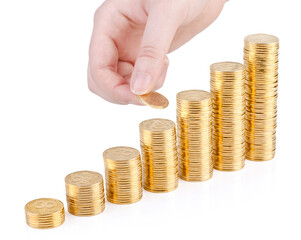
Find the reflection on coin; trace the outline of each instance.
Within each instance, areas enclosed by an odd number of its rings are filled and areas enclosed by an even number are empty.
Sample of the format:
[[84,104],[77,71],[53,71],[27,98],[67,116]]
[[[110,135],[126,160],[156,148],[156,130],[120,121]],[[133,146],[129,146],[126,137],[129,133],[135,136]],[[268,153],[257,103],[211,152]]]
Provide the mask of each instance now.
[[98,183],[102,180],[102,176],[99,173],[90,171],[79,171],[70,174],[66,176],[65,181],[68,185],[69,184],[81,187],[90,186]]
[[161,109],[162,109],[166,108],[169,104],[169,102],[167,98],[160,94],[156,92],[152,91],[151,92],[143,95],[139,95],[137,96],[139,101],[144,104],[154,108]]
[[26,204],[25,209],[26,212],[33,214],[52,214],[56,212],[61,210],[63,207],[63,203],[60,201],[55,199],[49,198],[39,198],[41,199],[37,199],[33,200]]
[[105,150],[103,154],[103,157],[108,159],[115,160],[130,160],[136,158],[138,158],[140,154],[139,151],[133,148],[129,147],[124,147],[120,146],[122,147],[115,147]]

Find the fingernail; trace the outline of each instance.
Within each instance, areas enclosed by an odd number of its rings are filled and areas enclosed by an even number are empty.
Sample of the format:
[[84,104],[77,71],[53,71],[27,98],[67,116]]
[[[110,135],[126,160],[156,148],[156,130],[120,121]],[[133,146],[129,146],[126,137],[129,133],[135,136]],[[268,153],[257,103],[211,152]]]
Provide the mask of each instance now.
[[148,73],[142,72],[137,72],[132,76],[131,85],[131,90],[134,94],[139,95],[146,94],[151,86],[152,79],[150,75]]

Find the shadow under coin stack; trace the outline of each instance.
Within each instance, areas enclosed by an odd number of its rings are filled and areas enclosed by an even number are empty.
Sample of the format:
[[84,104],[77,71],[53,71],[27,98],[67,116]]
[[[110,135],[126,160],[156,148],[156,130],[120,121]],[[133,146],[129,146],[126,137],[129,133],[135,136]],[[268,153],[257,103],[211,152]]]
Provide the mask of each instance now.
[[189,90],[187,91],[183,91],[177,94],[177,124],[178,146],[178,151],[180,166],[179,175],[181,179],[188,181],[204,181],[211,178],[213,173],[213,165],[211,153],[212,152],[211,145],[211,94],[208,92],[200,90]]
[[68,207],[68,211],[72,214],[78,216],[91,216],[99,214],[104,211],[105,207],[105,199],[104,192],[103,179],[102,175],[96,172],[90,171],[79,171],[70,174],[66,176],[65,180],[66,190],[66,194]]
[[213,95],[212,106],[212,118],[213,128],[212,139],[214,168],[218,170],[227,171],[233,171],[243,169],[245,162],[245,126],[244,122],[245,104],[245,70],[243,64],[232,62],[219,62],[211,65],[210,69],[211,71],[211,91]]
[[57,227],[61,225],[62,225],[65,220],[65,214],[64,207],[62,202],[58,200],[50,198],[42,198],[34,200],[33,200],[26,204],[25,208],[26,220],[27,224],[31,227],[41,229],[45,229]]
[[105,165],[106,187],[106,195],[108,201],[117,204],[129,204],[134,203],[138,201],[142,198],[142,171],[141,160],[139,151],[133,148],[129,147],[113,147],[104,151],[103,156]]
[[140,142],[142,155],[143,175],[143,185],[145,190],[152,192],[167,192],[175,190],[178,185],[178,162],[176,140],[176,131],[174,122],[166,119],[150,119],[140,123]]
[[263,34],[253,34],[255,35],[250,35],[245,38],[244,58],[244,62],[247,68],[246,95],[246,157],[248,160],[259,161],[264,161],[273,159],[275,154],[276,142],[277,99],[278,81],[278,59],[279,39],[271,35]]

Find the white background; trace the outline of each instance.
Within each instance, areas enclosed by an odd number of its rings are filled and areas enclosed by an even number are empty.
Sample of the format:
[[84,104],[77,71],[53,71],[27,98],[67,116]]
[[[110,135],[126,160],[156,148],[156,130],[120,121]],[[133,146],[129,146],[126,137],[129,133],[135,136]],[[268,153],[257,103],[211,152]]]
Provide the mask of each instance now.
[[[28,0],[0,1],[0,112],[0,148],[1,170],[0,176],[1,190],[0,239],[161,239],[165,238],[222,239],[300,239],[301,198],[300,117],[300,26],[301,18],[299,1],[255,0],[230,0],[217,20],[206,30],[180,49],[169,55],[170,66],[165,85],[160,91],[170,99],[170,106],[165,110],[158,110],[145,107],[112,105],[89,92],[86,83],[86,70],[88,58],[88,49],[94,12],[102,1],[56,0],[48,1]],[[123,206],[106,203],[106,210],[98,216],[85,218],[75,217],[66,212],[66,221],[62,226],[51,230],[38,230],[28,227],[25,222],[24,205],[32,199],[43,197],[59,198],[65,203],[64,176],[76,170],[93,170],[104,174],[102,152],[109,147],[124,145],[139,148],[139,137],[138,124],[145,119],[159,117],[175,120],[175,96],[178,91],[189,89],[209,90],[209,64],[219,61],[242,61],[244,36],[252,33],[269,33],[280,37],[279,109],[276,156],[274,160],[262,163],[247,161],[244,170],[231,173],[215,171],[212,179],[202,183],[192,183],[181,181],[177,190],[167,194],[155,194],[144,191],[144,198],[136,204]]]

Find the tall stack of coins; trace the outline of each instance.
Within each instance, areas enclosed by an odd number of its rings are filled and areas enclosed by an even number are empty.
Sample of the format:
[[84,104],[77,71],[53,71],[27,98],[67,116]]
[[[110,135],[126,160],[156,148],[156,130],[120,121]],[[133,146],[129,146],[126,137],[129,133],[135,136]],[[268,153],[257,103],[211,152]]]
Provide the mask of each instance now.
[[62,202],[56,199],[48,198],[43,198],[39,199],[33,200],[27,203],[25,207],[26,221],[29,226],[34,228],[43,229],[53,228],[62,225],[65,220],[65,214],[64,207]]
[[247,75],[246,88],[246,157],[248,160],[261,161],[271,160],[275,155],[276,141],[277,96],[278,84],[278,59],[279,39],[275,36],[264,34],[253,34],[255,35],[250,35],[245,38],[244,58],[244,62],[246,66]]
[[243,64],[232,62],[223,62],[219,63],[211,64],[211,91],[213,95],[212,115],[213,127],[212,139],[214,168],[219,170],[228,171],[233,171],[242,169],[244,167],[245,153],[245,126],[244,122],[245,104],[245,70]]
[[211,95],[209,92],[198,90],[190,90],[188,91],[183,91],[177,94],[177,120],[178,150],[180,166],[179,175],[181,179],[188,181],[204,181],[211,178],[213,173],[213,162],[211,156],[212,149],[211,148]]
[[68,211],[72,214],[78,216],[91,216],[96,215],[104,211],[105,205],[105,199],[104,192],[103,179],[102,175],[96,172],[90,171],[79,171],[70,174],[66,176],[65,180],[66,190],[66,194],[68,207]]
[[106,186],[107,200],[113,203],[118,204],[129,204],[134,203],[138,201],[142,198],[142,173],[141,160],[139,151],[133,148],[129,147],[113,147],[104,151],[103,155],[105,166]]
[[174,122],[164,119],[150,119],[140,123],[140,142],[143,162],[143,185],[146,190],[152,192],[168,192],[177,188],[178,184],[178,162],[176,140],[176,131]]

